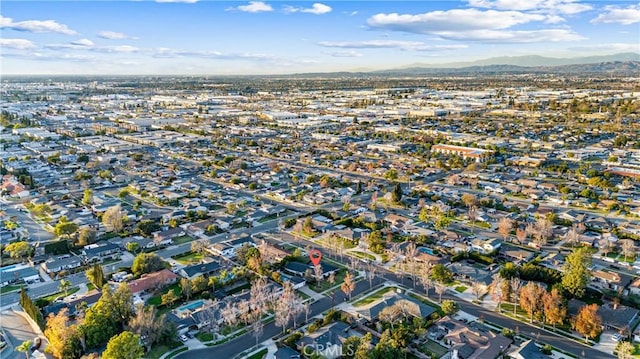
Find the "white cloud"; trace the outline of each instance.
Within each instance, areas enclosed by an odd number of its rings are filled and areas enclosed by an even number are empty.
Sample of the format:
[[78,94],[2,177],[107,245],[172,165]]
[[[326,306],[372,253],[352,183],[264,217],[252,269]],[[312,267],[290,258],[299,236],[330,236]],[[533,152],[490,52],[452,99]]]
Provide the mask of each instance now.
[[376,29],[401,31],[422,34],[427,34],[436,31],[465,31],[477,29],[505,29],[517,25],[524,24],[535,21],[544,21],[546,16],[539,14],[532,14],[515,11],[499,11],[491,10],[483,11],[475,9],[455,9],[444,11],[436,11],[414,15],[393,13],[388,14],[380,13],[373,16],[367,20],[367,24],[372,28]]
[[457,50],[467,48],[467,45],[428,45],[422,42],[414,41],[379,40],[367,40],[369,41],[346,42],[340,42],[322,41],[317,44],[324,47],[343,48],[355,48],[360,49],[371,48],[395,48],[408,51],[438,51]]
[[353,50],[349,50],[347,51],[342,51],[328,52],[327,54],[333,57],[361,57],[364,55],[363,54]]
[[36,48],[36,46],[32,41],[24,39],[10,39],[0,38],[0,46],[2,47],[22,50]]
[[488,8],[503,10],[528,11],[555,13],[570,15],[586,11],[593,9],[591,5],[581,3],[577,0],[469,0],[468,4],[473,7]]
[[81,40],[77,40],[70,43],[73,45],[83,46],[86,47],[90,47],[94,46],[94,42],[88,39],[79,39]]
[[245,12],[254,13],[265,12],[269,12],[273,11],[273,10],[272,6],[261,1],[250,1],[249,4],[245,5],[241,5],[234,8],[229,8],[226,10],[237,10]]
[[283,9],[285,13],[293,13],[298,12],[309,13],[319,15],[328,13],[332,11],[331,7],[321,3],[315,3],[309,8],[303,8],[299,7],[287,6]]
[[487,43],[522,43],[545,42],[552,42],[571,41],[584,40],[585,38],[578,34],[568,29],[553,29],[531,30],[519,30],[515,31],[503,30],[475,30],[460,32],[449,31],[433,32],[442,38],[450,40],[467,41],[475,41]]
[[129,39],[133,38],[123,33],[111,31],[99,31],[98,36],[105,39],[116,40],[125,39]]
[[631,5],[625,8],[621,8],[616,6],[605,6],[605,12],[600,14],[590,22],[595,24],[602,23],[618,23],[624,25],[629,25],[640,22],[640,4],[638,5]]
[[133,46],[127,45],[122,45],[118,46],[112,46],[96,47],[91,49],[92,51],[108,53],[133,53],[138,52],[141,50],[138,48]]
[[66,62],[70,61],[74,62],[78,61],[81,62],[92,61],[97,60],[95,56],[76,54],[63,54],[51,53],[33,52],[27,53],[3,53],[2,56],[7,57],[20,58],[25,60],[48,61],[59,61]]
[[48,44],[43,47],[51,50],[74,50],[89,51],[105,53],[133,53],[142,51],[138,48],[133,46],[128,45],[110,46],[97,46],[90,40],[86,39],[82,39],[65,44]]
[[[530,30],[511,30],[514,26],[537,22],[556,24],[565,21],[562,17],[552,14],[545,14],[532,12],[467,9],[454,9],[446,11],[436,11],[414,15],[410,14],[384,13],[376,14],[368,19],[367,23],[371,29],[398,31],[419,34],[427,34],[434,35],[446,40],[467,41],[475,41],[489,43],[519,43],[572,41],[585,39],[567,27]],[[524,8],[529,5],[513,0],[511,6]],[[477,0],[473,3],[490,2],[483,0]]]
[[30,20],[14,22],[12,18],[4,17],[0,15],[0,28],[5,29],[10,29],[18,31],[32,32],[37,33],[58,33],[68,35],[73,35],[77,34],[76,31],[69,29],[67,25],[61,24],[53,20]]

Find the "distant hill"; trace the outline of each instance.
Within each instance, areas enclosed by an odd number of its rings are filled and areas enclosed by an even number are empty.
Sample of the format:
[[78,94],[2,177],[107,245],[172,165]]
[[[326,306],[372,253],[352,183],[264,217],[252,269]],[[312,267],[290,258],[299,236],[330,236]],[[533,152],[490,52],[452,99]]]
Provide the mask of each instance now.
[[569,58],[561,58],[547,57],[535,55],[519,56],[510,56],[496,57],[480,60],[468,62],[460,62],[436,64],[414,64],[402,67],[402,69],[411,68],[446,68],[450,69],[457,68],[463,68],[480,66],[503,65],[509,65],[525,67],[557,66],[614,62],[640,61],[640,54],[629,52],[609,55]]
[[574,64],[555,66],[522,66],[502,64],[500,65],[472,66],[459,68],[433,68],[419,67],[378,71],[374,74],[385,75],[423,75],[446,74],[489,74],[512,73],[516,74],[535,73],[574,74],[601,73],[640,75],[640,61],[615,61],[609,62],[578,64]]

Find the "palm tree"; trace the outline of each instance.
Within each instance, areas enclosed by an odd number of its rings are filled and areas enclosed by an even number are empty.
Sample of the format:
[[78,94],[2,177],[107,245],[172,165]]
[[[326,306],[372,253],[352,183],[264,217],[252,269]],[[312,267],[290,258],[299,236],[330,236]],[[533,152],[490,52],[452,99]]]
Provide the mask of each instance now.
[[67,296],[69,288],[71,287],[71,282],[65,279],[62,279],[59,284],[59,290],[65,292],[65,297]]
[[32,342],[31,340],[27,340],[23,342],[20,345],[14,349],[18,350],[16,351],[24,352],[25,354],[26,359],[29,359],[29,353]]

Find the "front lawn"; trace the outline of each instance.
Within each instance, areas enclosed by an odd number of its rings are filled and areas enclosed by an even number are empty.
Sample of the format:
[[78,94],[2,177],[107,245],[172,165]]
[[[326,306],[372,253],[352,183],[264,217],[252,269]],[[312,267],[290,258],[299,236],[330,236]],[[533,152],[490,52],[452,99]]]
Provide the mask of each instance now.
[[213,333],[207,332],[200,332],[195,335],[195,336],[199,341],[204,342],[209,342],[213,340],[214,338],[214,337]]
[[164,354],[182,346],[182,343],[178,342],[172,342],[174,343],[166,344],[157,344],[151,348],[151,349],[145,356],[145,358],[150,359],[158,359]]
[[346,270],[342,269],[341,269],[336,272],[335,276],[335,280],[334,284],[330,284],[328,280],[328,277],[323,278],[320,282],[320,285],[310,285],[309,288],[319,293],[337,285],[340,285],[343,281],[346,274]]
[[466,291],[469,288],[463,285],[459,285],[454,288],[457,292],[462,293]]
[[9,285],[0,288],[0,294],[2,294],[6,293],[20,290],[22,286],[20,285]]
[[45,297],[42,297],[36,300],[36,305],[42,308],[42,307],[46,306],[50,304],[55,300],[60,297],[63,297],[71,295],[79,291],[79,287],[71,287],[66,293],[63,291],[55,293]]
[[381,289],[362,299],[354,303],[353,306],[357,306],[355,307],[367,305],[376,301],[382,298],[384,294],[394,290],[396,288],[392,287],[384,287],[386,288]]
[[268,353],[268,349],[266,348],[263,349],[247,357],[247,359],[260,359],[264,358],[267,353]]
[[189,265],[199,263],[204,258],[204,254],[202,253],[197,253],[189,252],[187,253],[179,256],[173,257],[174,260],[179,263],[185,265]]
[[178,237],[177,237],[173,239],[173,244],[181,244],[190,242],[194,240],[196,238],[186,235]]

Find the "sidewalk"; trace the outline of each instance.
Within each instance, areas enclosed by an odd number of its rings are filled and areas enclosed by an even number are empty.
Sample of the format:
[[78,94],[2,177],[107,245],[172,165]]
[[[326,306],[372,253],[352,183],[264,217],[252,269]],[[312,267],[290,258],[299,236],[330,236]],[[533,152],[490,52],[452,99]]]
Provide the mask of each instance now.
[[298,289],[301,292],[305,294],[310,297],[313,302],[314,300],[314,302],[323,298],[325,297],[321,294],[316,292],[311,289],[306,285]]
[[82,283],[78,285],[79,289],[75,294],[77,297],[83,296],[88,293],[88,288],[86,283]]

